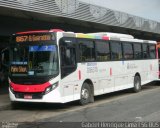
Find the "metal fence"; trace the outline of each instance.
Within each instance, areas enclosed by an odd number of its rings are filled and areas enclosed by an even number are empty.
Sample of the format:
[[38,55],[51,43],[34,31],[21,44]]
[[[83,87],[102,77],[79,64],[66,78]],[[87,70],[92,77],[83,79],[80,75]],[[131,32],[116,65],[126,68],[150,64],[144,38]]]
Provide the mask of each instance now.
[[160,23],[150,20],[135,16],[129,14],[116,11],[106,8],[95,5],[90,4],[81,2],[77,0],[0,0],[0,7],[4,7],[16,9],[23,10],[31,12],[35,12],[48,15],[62,17],[70,18],[79,20],[91,22],[103,24],[104,25],[115,26],[132,29],[149,32],[160,34]]

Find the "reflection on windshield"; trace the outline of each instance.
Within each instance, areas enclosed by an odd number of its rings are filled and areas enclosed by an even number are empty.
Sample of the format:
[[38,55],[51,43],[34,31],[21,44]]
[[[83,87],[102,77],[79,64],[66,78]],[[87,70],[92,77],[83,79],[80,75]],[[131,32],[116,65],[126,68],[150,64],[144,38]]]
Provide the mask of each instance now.
[[35,76],[33,75],[39,76],[54,75],[58,73],[58,62],[57,51],[57,47],[54,45],[38,45],[34,46],[24,46],[26,47],[19,46],[11,48],[11,74],[15,76],[25,76],[23,75]]

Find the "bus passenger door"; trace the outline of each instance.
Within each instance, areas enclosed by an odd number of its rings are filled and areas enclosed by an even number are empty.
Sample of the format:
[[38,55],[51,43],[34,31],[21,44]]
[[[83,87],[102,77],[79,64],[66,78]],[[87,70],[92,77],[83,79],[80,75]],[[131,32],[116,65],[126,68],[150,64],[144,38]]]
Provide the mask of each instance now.
[[72,101],[74,98],[74,88],[75,84],[78,79],[76,71],[77,66],[76,59],[76,47],[75,40],[71,38],[63,38],[62,40],[61,38],[60,47],[61,63],[61,85],[63,89],[62,88],[64,100],[67,101]]

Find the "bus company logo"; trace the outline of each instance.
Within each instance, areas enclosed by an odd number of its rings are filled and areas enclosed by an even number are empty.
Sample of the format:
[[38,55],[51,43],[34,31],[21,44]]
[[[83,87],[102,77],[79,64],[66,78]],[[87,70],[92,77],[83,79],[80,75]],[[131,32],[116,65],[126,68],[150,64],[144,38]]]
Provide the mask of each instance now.
[[97,66],[97,63],[95,62],[91,62],[87,63],[87,66]]
[[128,62],[127,67],[127,69],[134,69],[138,67],[134,64],[129,64]]
[[88,67],[87,69],[87,73],[94,73],[98,72],[98,68],[96,67]]
[[95,62],[91,62],[87,63],[87,73],[93,73],[98,72],[98,70],[97,63]]

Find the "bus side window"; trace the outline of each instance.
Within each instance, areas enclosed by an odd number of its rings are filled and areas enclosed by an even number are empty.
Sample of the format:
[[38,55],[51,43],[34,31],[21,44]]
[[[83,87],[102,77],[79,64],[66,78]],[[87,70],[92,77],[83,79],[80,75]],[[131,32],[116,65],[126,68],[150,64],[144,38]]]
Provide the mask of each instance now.
[[96,60],[95,53],[95,45],[94,41],[85,39],[80,39],[78,40],[79,46],[79,57],[80,55],[79,59],[80,57],[80,62],[92,62]]
[[143,57],[144,59],[148,59],[149,57],[149,49],[148,44],[144,44],[142,45],[143,47]]
[[133,45],[130,43],[123,43],[123,49],[124,59],[129,60],[129,59],[133,59],[134,55],[133,54]]
[[156,59],[156,46],[154,44],[150,44],[149,47],[150,55],[150,59]]
[[142,47],[140,46],[143,46],[139,43],[135,43],[134,46],[134,58],[137,59],[142,59]]
[[75,48],[67,48],[62,46],[61,48],[61,52],[62,64],[61,62],[62,66],[74,66],[76,64],[75,57],[76,57],[75,54]]
[[97,40],[96,43],[96,47],[97,61],[109,61],[111,57],[110,53],[110,49],[109,42],[103,41],[101,41]]
[[112,60],[118,61],[116,60],[122,60],[122,46],[120,42],[110,41],[111,43],[110,42],[111,48],[111,52]]
[[74,39],[63,38],[62,40],[61,38],[60,45],[60,53],[61,57],[60,55],[61,61],[61,77],[63,78],[65,77],[76,70],[76,43]]

